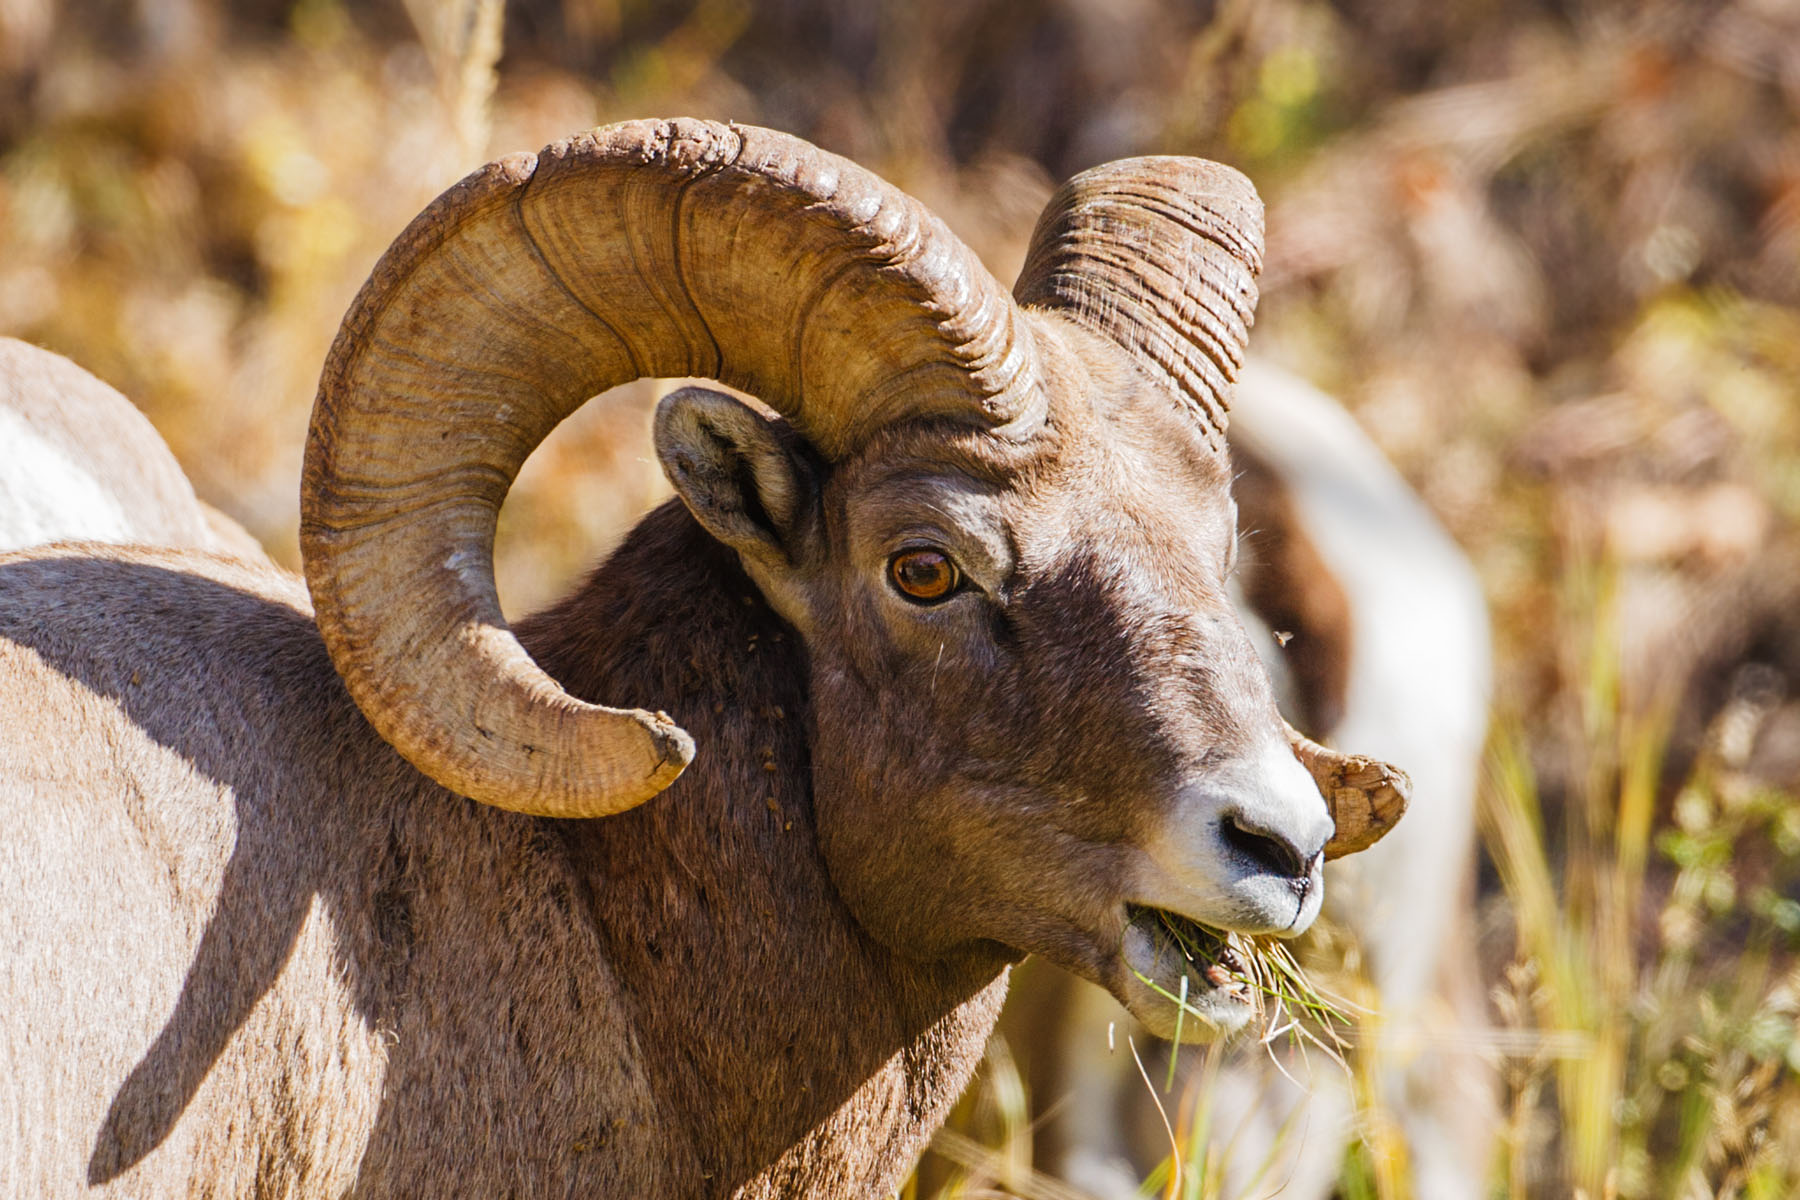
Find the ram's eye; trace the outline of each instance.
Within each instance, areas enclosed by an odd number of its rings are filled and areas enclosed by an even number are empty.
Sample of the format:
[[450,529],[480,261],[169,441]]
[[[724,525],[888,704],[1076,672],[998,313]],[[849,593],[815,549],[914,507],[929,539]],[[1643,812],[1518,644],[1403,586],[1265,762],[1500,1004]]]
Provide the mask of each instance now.
[[961,582],[960,573],[952,560],[940,551],[928,548],[915,548],[901,551],[893,556],[889,564],[889,574],[892,584],[903,596],[917,603],[927,604],[939,602],[954,594]]

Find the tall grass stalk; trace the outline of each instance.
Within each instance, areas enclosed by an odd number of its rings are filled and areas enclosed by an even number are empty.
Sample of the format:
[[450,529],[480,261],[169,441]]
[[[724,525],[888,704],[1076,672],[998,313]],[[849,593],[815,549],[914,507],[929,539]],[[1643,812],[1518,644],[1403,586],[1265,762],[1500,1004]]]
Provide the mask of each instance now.
[[1754,866],[1794,811],[1793,798],[1762,793],[1732,773],[1718,728],[1676,792],[1672,826],[1658,830],[1658,796],[1671,788],[1665,774],[1675,705],[1672,696],[1629,704],[1621,692],[1615,578],[1606,566],[1569,565],[1559,659],[1574,681],[1575,700],[1564,720],[1563,846],[1548,840],[1538,782],[1518,720],[1500,722],[1491,743],[1480,815],[1483,836],[1503,883],[1515,922],[1517,963],[1508,975],[1532,1026],[1552,1039],[1577,1039],[1584,1053],[1534,1056],[1532,1069],[1554,1081],[1554,1115],[1545,1112],[1531,1071],[1515,1075],[1506,1188],[1511,1196],[1566,1194],[1601,1198],[1736,1195],[1797,1183],[1796,1138],[1772,1138],[1771,1122],[1800,1097],[1800,1029],[1775,962],[1783,948],[1791,964],[1800,928],[1800,907],[1770,884],[1745,896],[1745,879],[1760,869],[1793,884],[1800,833],[1772,866]]
[[1568,1183],[1595,1199],[1614,1194],[1618,1128],[1616,1107],[1624,1085],[1629,1008],[1637,974],[1635,923],[1646,862],[1655,785],[1662,758],[1664,727],[1622,718],[1614,577],[1604,569],[1569,563],[1565,575],[1563,631],[1573,630],[1557,648],[1565,671],[1576,678],[1580,760],[1568,773],[1575,792],[1564,806],[1566,839],[1560,890],[1546,838],[1541,800],[1522,732],[1515,722],[1501,721],[1492,740],[1487,783],[1479,811],[1482,832],[1515,911],[1519,954],[1539,970],[1538,1019],[1543,1027],[1585,1039],[1587,1054],[1556,1059],[1554,1068]]

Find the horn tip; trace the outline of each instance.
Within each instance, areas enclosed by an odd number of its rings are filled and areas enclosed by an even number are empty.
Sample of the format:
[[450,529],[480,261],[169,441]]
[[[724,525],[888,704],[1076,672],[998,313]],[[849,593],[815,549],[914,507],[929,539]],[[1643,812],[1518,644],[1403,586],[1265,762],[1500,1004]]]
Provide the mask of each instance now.
[[657,764],[652,776],[658,783],[659,790],[675,780],[695,758],[696,746],[692,736],[666,713],[659,710],[652,714],[646,714],[645,726],[657,758]]
[[1413,783],[1403,770],[1384,762],[1355,756],[1349,760],[1350,769],[1339,775],[1335,787],[1323,789],[1338,827],[1323,851],[1328,861],[1370,848],[1388,834],[1404,816],[1410,804]]
[[[586,715],[601,717],[595,744],[576,757],[591,757],[598,763],[605,763],[597,777],[573,787],[565,805],[545,805],[546,814],[580,817],[603,817],[626,811],[655,797],[674,783],[695,758],[696,745],[691,735],[664,711],[596,709]],[[622,760],[619,754],[633,741],[632,733],[640,739]],[[639,765],[635,772],[628,765],[634,758]]]

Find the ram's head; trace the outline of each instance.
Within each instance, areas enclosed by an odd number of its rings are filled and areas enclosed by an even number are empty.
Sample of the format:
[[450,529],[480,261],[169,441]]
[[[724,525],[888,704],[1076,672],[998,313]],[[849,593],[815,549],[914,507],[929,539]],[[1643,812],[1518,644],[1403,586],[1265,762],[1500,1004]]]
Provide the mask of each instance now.
[[656,449],[677,492],[702,526],[736,553],[767,602],[802,634],[812,702],[811,763],[819,848],[852,913],[876,938],[915,958],[997,947],[1042,953],[1108,987],[1157,1029],[1173,1023],[1155,989],[1183,990],[1223,1028],[1244,1020],[1244,998],[1169,954],[1155,931],[1164,919],[1241,932],[1299,932],[1318,913],[1322,859],[1371,843],[1404,806],[1397,772],[1320,749],[1288,731],[1226,593],[1236,539],[1224,434],[1227,395],[1253,311],[1262,219],[1253,189],[1234,171],[1188,158],[1131,159],[1086,173],[1063,188],[1042,219],[1013,297],[920,205],[852,164],[769,130],[683,121],[622,124],[485,168],[445,195],[394,245],[351,313],[326,369],[307,457],[303,541],[321,627],[350,689],[380,732],[430,776],[476,799],[549,816],[601,816],[641,802],[673,782],[695,750],[666,715],[595,707],[571,699],[533,665],[501,620],[491,578],[496,511],[525,457],[570,410],[600,389],[640,376],[716,378],[761,398],[779,418],[704,388],[672,393],[657,413]]

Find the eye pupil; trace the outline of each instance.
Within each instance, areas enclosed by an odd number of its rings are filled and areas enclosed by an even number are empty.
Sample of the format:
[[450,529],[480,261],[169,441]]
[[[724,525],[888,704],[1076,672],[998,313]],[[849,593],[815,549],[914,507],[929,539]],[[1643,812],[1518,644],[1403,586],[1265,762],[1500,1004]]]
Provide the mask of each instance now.
[[958,572],[951,560],[938,550],[916,549],[897,553],[890,565],[890,575],[895,586],[905,595],[916,600],[931,601],[945,598],[953,592],[958,582]]

